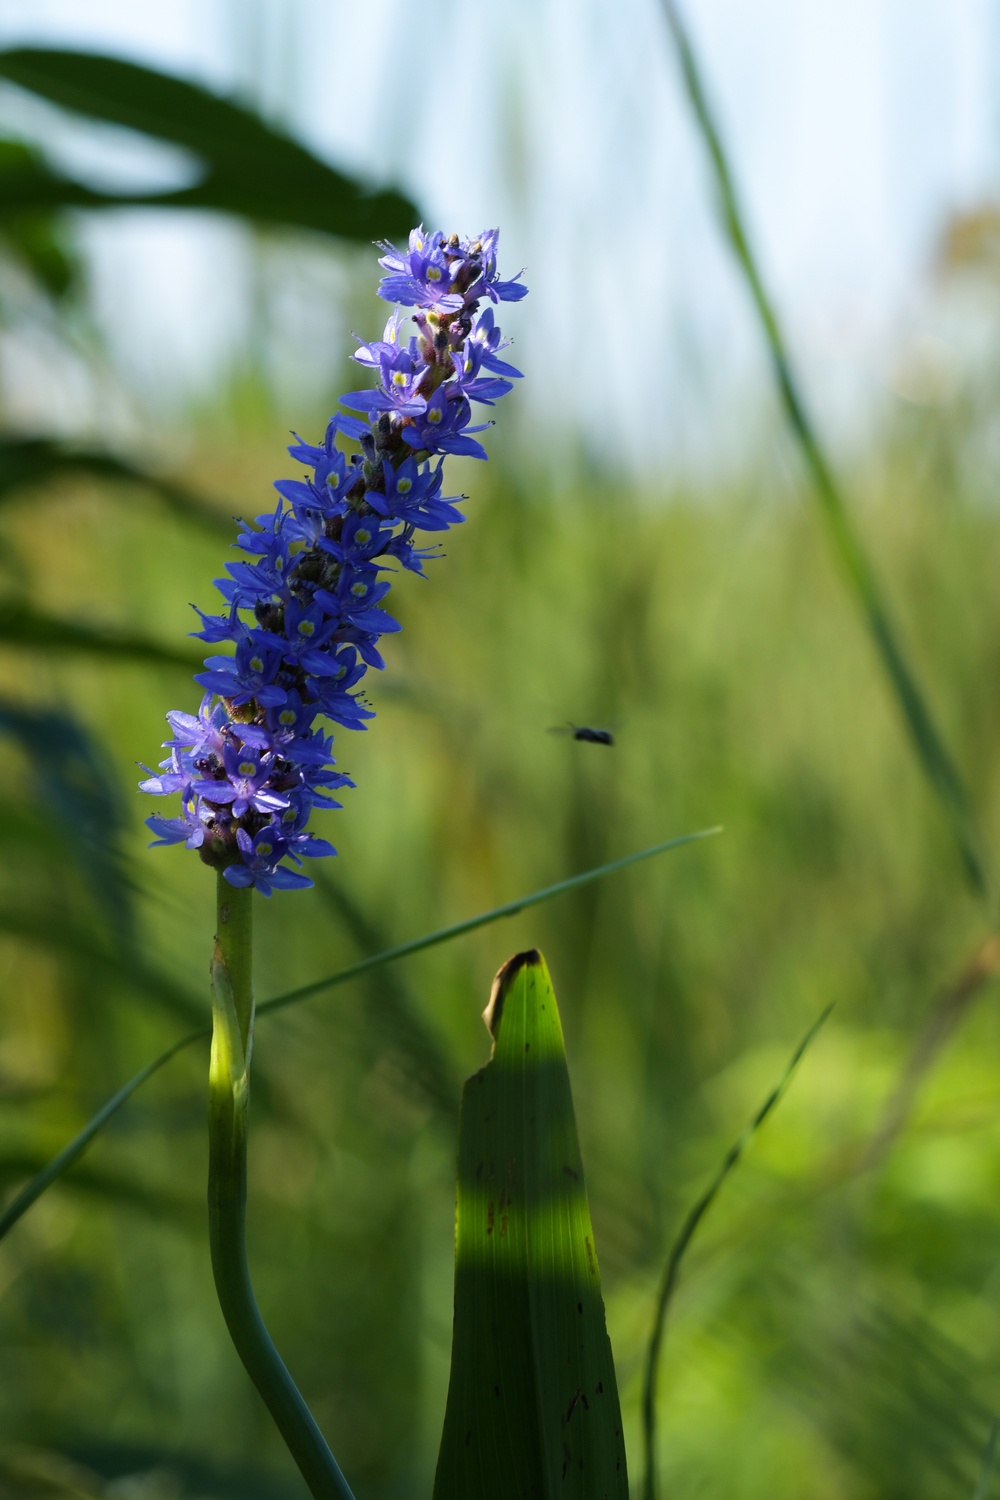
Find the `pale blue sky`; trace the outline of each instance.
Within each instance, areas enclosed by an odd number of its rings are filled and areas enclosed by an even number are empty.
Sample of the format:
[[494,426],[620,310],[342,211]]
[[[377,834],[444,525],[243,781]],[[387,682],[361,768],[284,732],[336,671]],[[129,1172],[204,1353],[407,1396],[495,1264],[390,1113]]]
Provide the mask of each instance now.
[[[647,443],[652,410],[658,449],[683,457],[723,452],[735,415],[765,400],[758,340],[712,216],[709,186],[654,0],[507,0],[493,8],[437,0],[90,0],[6,0],[0,15],[0,45],[31,41],[104,49],[185,72],[218,87],[243,89],[320,151],[375,178],[400,180],[446,228],[503,224],[508,266],[526,265],[533,297],[514,312],[519,358],[531,377],[534,421],[588,426],[603,451],[613,434],[634,453]],[[932,339],[946,359],[953,334],[929,272],[945,216],[1000,194],[1000,21],[991,0],[686,0],[685,6],[726,131],[760,250],[804,369],[830,423],[846,430],[891,396],[895,370],[913,340]],[[260,274],[239,231],[223,224],[133,214],[88,230],[98,302],[117,353],[140,387],[169,395],[192,383],[203,387],[241,336],[246,303]],[[280,266],[270,273],[277,307],[286,308],[276,366],[290,393],[332,369],[329,349],[347,338],[333,308],[339,275],[308,256],[283,292]],[[124,173],[136,163],[36,109],[28,115],[70,159]],[[0,100],[0,121],[24,119],[24,100],[8,91]]]

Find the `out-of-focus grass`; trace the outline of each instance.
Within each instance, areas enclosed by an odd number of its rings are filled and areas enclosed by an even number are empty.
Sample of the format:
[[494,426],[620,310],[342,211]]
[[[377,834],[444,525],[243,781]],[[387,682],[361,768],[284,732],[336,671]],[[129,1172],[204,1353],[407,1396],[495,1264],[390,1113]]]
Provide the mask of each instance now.
[[[818,1010],[836,999],[836,1013],[714,1211],[688,1261],[666,1345],[662,1383],[665,1492],[704,1496],[917,1497],[972,1493],[1000,1387],[1000,1095],[996,1001],[988,994],[933,1074],[910,1126],[878,1174],[852,1176],[853,1153],[875,1126],[933,995],[982,936],[983,922],[808,507],[769,479],[719,493],[636,493],[598,473],[559,498],[511,456],[457,478],[476,498],[428,580],[398,579],[393,604],[404,627],[370,693],[380,716],[367,734],[338,736],[339,760],[359,781],[328,830],[342,853],[328,873],[382,940],[397,941],[660,838],[721,821],[726,834],[261,1023],[255,1058],[250,1247],[264,1315],[358,1493],[379,1500],[428,1493],[445,1394],[450,1323],[454,1115],[437,1104],[379,1013],[404,993],[458,1080],[483,1062],[487,1041],[479,1017],[494,969],[516,947],[541,946],[559,987],[609,1313],[635,1459],[642,1356],[665,1247],[684,1212]],[[185,1495],[264,1493],[297,1494],[295,1479],[227,1341],[212,1291],[203,1221],[205,1056],[192,1052],[140,1093],[78,1174],[41,1202],[0,1248],[0,1443],[64,1454],[105,1480],[136,1470],[174,1474]],[[35,938],[1,937],[0,1164],[9,1185],[68,1136],[113,1087],[183,1028],[182,1005],[206,996],[213,877],[188,854],[146,850],[135,760],[156,761],[167,707],[193,707],[197,692],[180,669],[9,655],[0,672],[0,691],[31,703],[64,702],[107,748],[130,820],[122,845],[136,905],[140,964],[173,980],[154,996],[136,972],[62,958],[53,940],[71,917],[105,947],[114,937],[67,839],[9,841],[0,869],[0,912],[33,913]],[[995,848],[1000,834],[998,518],[963,476],[949,425],[929,419],[916,434],[897,428],[855,477],[865,529]],[[13,505],[1,520],[4,549],[36,605],[179,645],[222,568],[219,548],[175,516],[69,481]],[[259,997],[328,972],[356,955],[361,923],[321,889],[259,903]],[[236,434],[190,462],[190,480],[258,514],[284,464],[280,436]],[[615,725],[612,749],[548,735],[563,720]],[[31,785],[24,761],[4,750],[9,776]]]

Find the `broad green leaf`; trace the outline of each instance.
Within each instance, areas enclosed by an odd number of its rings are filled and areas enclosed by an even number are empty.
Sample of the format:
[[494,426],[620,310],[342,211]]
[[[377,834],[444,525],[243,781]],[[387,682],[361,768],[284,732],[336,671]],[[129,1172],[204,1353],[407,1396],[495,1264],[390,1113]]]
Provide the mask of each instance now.
[[165,193],[104,194],[70,181],[40,163],[18,165],[0,176],[0,217],[28,209],[60,206],[109,207],[138,203],[163,207],[213,209],[260,221],[305,227],[362,242],[405,235],[419,217],[416,207],[395,190],[373,191],[329,166],[291,138],[268,125],[252,111],[184,79],[114,57],[55,49],[18,48],[0,52],[0,76],[77,113],[137,130],[189,150],[199,158],[202,174],[192,186]]
[[193,653],[169,647],[133,633],[85,625],[74,621],[60,619],[38,610],[21,600],[0,600],[0,644],[15,648],[82,654],[113,659],[128,659],[178,667],[191,671],[200,670],[201,658]]
[[515,956],[498,974],[485,1016],[493,1041],[492,1059],[464,1087],[460,1125],[456,1244],[455,1317],[450,1386],[434,1491],[435,1500],[555,1500],[627,1500],[628,1490],[619,1398],[605,1316],[558,1009],[544,959],[533,951]]
[[106,450],[87,448],[39,436],[0,436],[0,504],[23,488],[46,483],[67,474],[83,474],[93,478],[136,486],[153,491],[175,512],[217,534],[232,535],[232,522],[209,503],[182,485],[146,470]]
[[[255,1010],[258,1019],[371,972],[380,966],[439,945],[670,850],[710,837],[722,830],[714,828],[672,839],[581,873],[470,918],[367,957],[338,972],[261,1003]],[[148,1079],[180,1053],[211,1034],[211,1025],[202,1025],[179,1039],[125,1083],[66,1145],[35,1177],[30,1180],[0,1215],[0,1241],[36,1201],[81,1158],[97,1135]],[[27,928],[13,916],[0,910],[0,931],[11,931],[14,935],[42,941],[49,928],[39,923]]]

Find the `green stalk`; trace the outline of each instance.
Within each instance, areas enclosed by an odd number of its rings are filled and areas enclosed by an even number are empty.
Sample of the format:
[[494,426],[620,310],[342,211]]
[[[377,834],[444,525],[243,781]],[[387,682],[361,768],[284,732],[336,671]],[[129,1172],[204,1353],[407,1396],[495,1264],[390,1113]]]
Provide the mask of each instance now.
[[254,1007],[252,975],[252,890],[230,887],[218,873],[218,930],[211,968],[213,1021],[209,1101],[209,1221],[212,1268],[221,1308],[236,1350],[270,1413],[315,1500],[354,1500],[350,1489],[318,1427],[268,1335],[255,1300],[246,1255],[245,1234],[250,1057],[252,1052]]

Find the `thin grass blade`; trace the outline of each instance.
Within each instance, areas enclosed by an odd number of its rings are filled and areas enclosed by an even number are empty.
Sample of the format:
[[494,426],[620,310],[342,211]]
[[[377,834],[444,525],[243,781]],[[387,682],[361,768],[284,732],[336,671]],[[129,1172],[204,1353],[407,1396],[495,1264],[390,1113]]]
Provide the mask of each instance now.
[[854,524],[803,397],[773,303],[752,250],[730,163],[706,92],[691,40],[675,0],[661,0],[663,12],[677,53],[694,118],[711,162],[724,226],[750,294],[767,343],[783,408],[821,507],[831,544],[852,588],[908,730],[920,764],[949,822],[969,879],[981,896],[989,900],[990,882],[982,843],[962,780],[905,653],[884,592]]
[[[256,1009],[256,1019],[341,984],[385,964],[448,941],[662,853],[712,836],[722,830],[713,828],[673,839],[591,869],[474,917],[376,954],[332,975],[260,1004]],[[211,1035],[211,1025],[207,1023],[182,1037],[136,1074],[113,1095],[70,1142],[43,1169],[24,1186],[0,1216],[0,1242],[41,1195],[79,1159],[103,1128],[148,1079],[186,1048]]]
[[175,1056],[194,1042],[210,1034],[210,1026],[205,1026],[181,1038],[152,1062],[142,1069],[108,1100],[80,1132],[27,1183],[0,1214],[0,1241],[48,1188],[61,1177],[79,1160],[95,1137],[135,1092]]
[[710,1185],[692,1207],[670,1249],[660,1285],[647,1353],[642,1396],[643,1443],[645,1468],[642,1494],[644,1500],[656,1500],[657,1491],[655,1457],[656,1452],[657,1386],[659,1363],[669,1307],[678,1282],[681,1264],[698,1228],[730,1173],[738,1163],[750,1142],[782,1097],[800,1061],[833,1010],[833,1002],[826,1007],[799,1042],[780,1078],[743,1132],[727,1153]]

